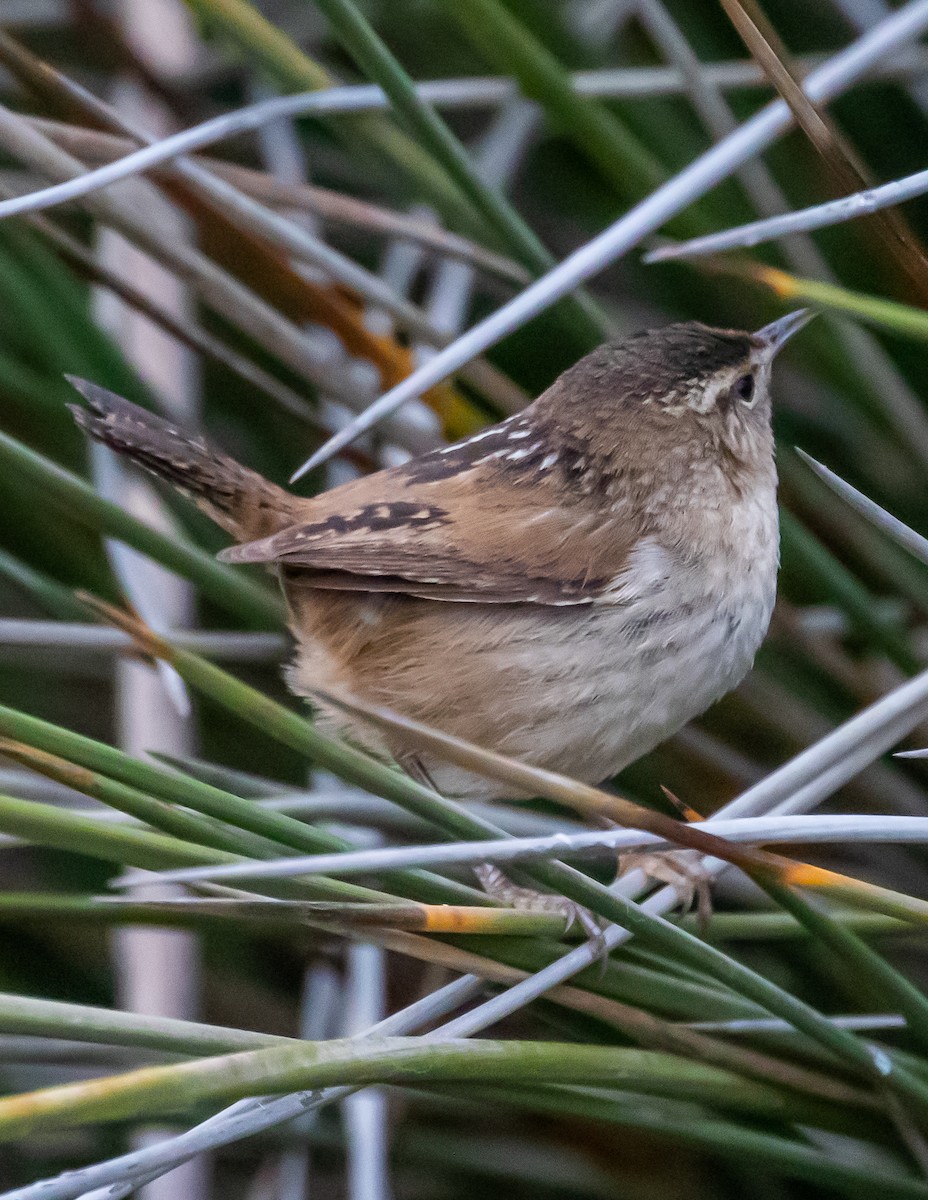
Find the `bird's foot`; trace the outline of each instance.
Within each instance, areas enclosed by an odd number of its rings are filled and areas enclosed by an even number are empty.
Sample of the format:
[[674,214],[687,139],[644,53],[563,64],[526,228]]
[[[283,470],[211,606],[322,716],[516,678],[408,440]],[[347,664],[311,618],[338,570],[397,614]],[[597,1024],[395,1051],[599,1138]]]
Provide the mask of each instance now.
[[590,940],[598,944],[600,948],[599,958],[608,953],[603,937],[603,926],[600,920],[586,908],[562,896],[541,892],[515,884],[506,874],[493,864],[484,863],[473,866],[474,872],[485,891],[490,895],[514,908],[526,911],[554,913],[564,917],[566,921],[565,933],[570,931],[576,923],[585,931]]
[[622,875],[634,869],[640,869],[651,878],[676,888],[684,912],[696,909],[700,931],[705,932],[712,914],[711,876],[704,867],[702,857],[693,851],[681,850],[659,853],[639,853],[623,855],[621,859]]

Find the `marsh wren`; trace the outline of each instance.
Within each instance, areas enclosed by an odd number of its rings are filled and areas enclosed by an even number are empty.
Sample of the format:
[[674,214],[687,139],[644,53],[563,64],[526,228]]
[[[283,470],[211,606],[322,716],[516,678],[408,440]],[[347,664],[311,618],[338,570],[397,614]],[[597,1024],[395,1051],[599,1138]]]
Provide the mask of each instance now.
[[[89,434],[188,492],[238,542],[219,556],[229,563],[268,563],[280,577],[298,650],[287,677],[293,692],[312,697],[316,689],[381,704],[492,750],[593,783],[602,782],[679,729],[743,679],[766,632],[775,599],[778,533],[770,393],[771,363],[779,350],[811,317],[803,309],[750,334],[686,321],[599,347],[564,373],[524,411],[457,443],[310,498],[296,497],[191,435],[93,384],[74,380],[88,407],[73,406],[77,421]],[[411,760],[369,726],[322,704],[322,726],[399,761],[453,797],[500,798],[503,786],[438,760]]]

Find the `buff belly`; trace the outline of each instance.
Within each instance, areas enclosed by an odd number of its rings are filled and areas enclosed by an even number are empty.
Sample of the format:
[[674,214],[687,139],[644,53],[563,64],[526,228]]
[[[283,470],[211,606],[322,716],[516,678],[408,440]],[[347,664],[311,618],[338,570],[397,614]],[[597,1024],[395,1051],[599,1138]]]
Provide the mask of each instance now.
[[[299,611],[300,643],[289,681],[293,690],[311,697],[316,688],[382,704],[489,749],[592,783],[600,783],[679,729],[743,679],[767,628],[774,600],[775,562],[768,571],[750,573],[741,589],[705,587],[706,580],[694,579],[691,587],[642,595],[582,607],[561,608],[532,605],[445,604],[405,597],[301,589],[289,597]],[[452,797],[483,799],[511,797],[512,790],[426,755],[421,762],[438,788]],[[320,725],[381,755],[398,756],[403,748],[339,712],[322,708]]]

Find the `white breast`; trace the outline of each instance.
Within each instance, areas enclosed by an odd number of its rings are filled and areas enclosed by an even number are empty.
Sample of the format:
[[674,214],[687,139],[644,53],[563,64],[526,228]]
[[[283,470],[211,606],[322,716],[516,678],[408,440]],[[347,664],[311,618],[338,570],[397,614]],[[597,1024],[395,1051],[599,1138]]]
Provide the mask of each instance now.
[[592,615],[603,638],[603,655],[595,686],[602,691],[601,729],[596,741],[605,756],[613,754],[613,772],[654,747],[738,684],[750,668],[769,625],[775,599],[779,547],[775,500],[768,491],[717,513],[718,527],[707,531],[698,547],[668,548],[655,538],[644,540],[632,554],[627,570]]

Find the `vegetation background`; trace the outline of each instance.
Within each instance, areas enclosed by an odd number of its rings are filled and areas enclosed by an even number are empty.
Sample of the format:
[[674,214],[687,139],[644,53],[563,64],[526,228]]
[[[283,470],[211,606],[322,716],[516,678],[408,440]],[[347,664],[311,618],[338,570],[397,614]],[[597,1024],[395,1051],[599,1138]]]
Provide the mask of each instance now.
[[[647,249],[832,199],[925,169],[928,123],[928,3],[875,0],[710,0],[370,0],[4,0],[0,5],[0,196],[15,198],[83,174],[145,143],[275,96],[332,90],[329,111],[284,116],[65,205],[0,214],[0,1084],[0,1189],[21,1199],[132,1194],[161,1198],[448,1197],[687,1198],[928,1197],[928,963],[924,950],[928,778],[924,760],[890,755],[928,744],[928,543],[928,387],[928,211],[925,200],[713,257],[644,262]],[[159,871],[311,853],[481,840],[496,826],[519,838],[594,829],[588,794],[567,784],[532,804],[462,811],[314,732],[279,678],[287,650],[279,603],[268,579],[214,563],[222,539],[194,509],[87,447],[69,416],[66,373],[87,377],[190,424],[282,483],[331,432],[628,213],[625,242],[596,242],[585,287],[560,300],[547,282],[538,316],[514,309],[508,333],[297,485],[313,490],[472,431],[523,403],[601,339],[682,318],[752,329],[805,302],[824,310],[777,366],[775,416],[783,501],[781,594],[770,635],[743,687],[614,782],[619,793],[650,809],[712,814],[747,792],[745,815],[813,811],[840,817],[824,845],[797,831],[786,854],[832,870],[717,871],[709,922],[682,913],[691,879],[666,869],[646,880],[639,862],[613,891],[614,853],[556,868],[553,847],[524,869],[526,881],[572,897],[611,923],[605,963],[557,916],[486,907],[466,863],[348,868],[194,888],[148,875],[111,888],[128,867]],[[877,50],[824,110],[811,107],[794,83],[851,44]],[[86,605],[86,594],[137,613],[163,640],[158,668],[129,655],[130,638]],[[750,121],[780,90],[801,126],[774,138]],[[688,169],[741,126],[743,150],[710,180]],[[874,501],[868,514],[798,457],[797,445]],[[224,1105],[255,1095],[282,1097],[217,1117]],[[356,1037],[393,1013],[382,1037]],[[382,85],[386,101],[351,86]]]

